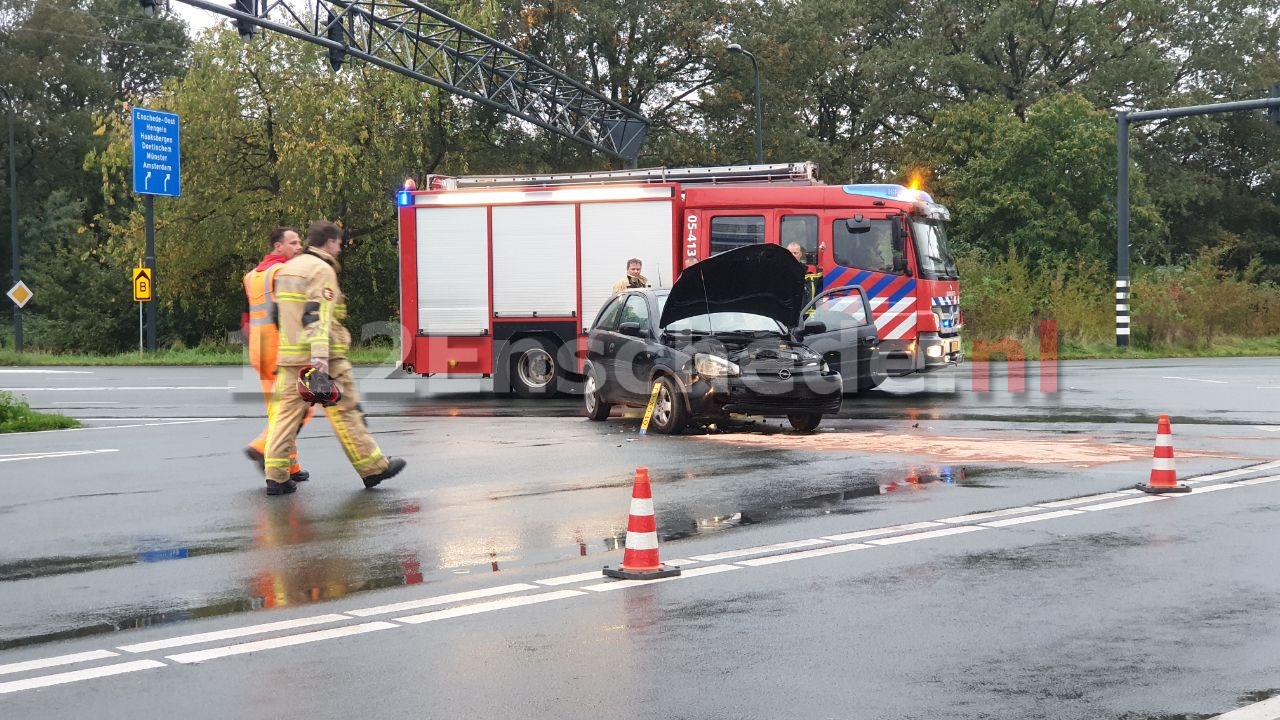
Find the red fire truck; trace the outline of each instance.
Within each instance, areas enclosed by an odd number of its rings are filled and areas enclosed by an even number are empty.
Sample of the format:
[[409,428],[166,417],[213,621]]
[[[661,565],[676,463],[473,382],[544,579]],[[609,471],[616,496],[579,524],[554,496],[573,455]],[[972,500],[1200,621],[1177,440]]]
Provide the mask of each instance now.
[[428,177],[420,190],[410,180],[398,196],[403,369],[410,373],[492,377],[494,390],[529,397],[547,397],[570,386],[581,365],[580,340],[633,257],[640,259],[651,286],[667,288],[687,265],[747,243],[798,243],[823,277],[823,288],[861,285],[873,311],[880,341],[879,374],[899,376],[931,371],[961,362],[959,280],[945,237],[949,212],[923,192],[898,185],[825,185],[812,163],[680,169],[649,169],[532,176]]

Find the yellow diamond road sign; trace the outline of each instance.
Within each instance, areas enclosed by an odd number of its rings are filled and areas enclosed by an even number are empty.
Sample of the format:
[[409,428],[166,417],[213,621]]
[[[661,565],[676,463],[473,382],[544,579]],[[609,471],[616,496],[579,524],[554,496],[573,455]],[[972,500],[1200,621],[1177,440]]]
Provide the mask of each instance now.
[[22,281],[18,281],[7,293],[7,296],[20,308],[24,307],[35,294]]

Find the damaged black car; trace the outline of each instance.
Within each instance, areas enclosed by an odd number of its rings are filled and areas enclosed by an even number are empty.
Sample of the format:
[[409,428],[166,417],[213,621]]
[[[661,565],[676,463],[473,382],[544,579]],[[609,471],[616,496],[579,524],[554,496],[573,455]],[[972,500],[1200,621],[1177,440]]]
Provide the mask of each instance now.
[[658,433],[679,434],[694,420],[710,420],[734,413],[786,418],[798,432],[814,431],[824,415],[839,412],[842,399],[842,375],[799,338],[824,333],[825,325],[808,319],[804,302],[804,267],[785,249],[769,243],[736,248],[703,261],[686,270],[670,289],[633,289],[614,296],[603,307],[588,333],[584,396],[588,418],[604,421],[614,405],[645,407],[655,395],[651,424]]

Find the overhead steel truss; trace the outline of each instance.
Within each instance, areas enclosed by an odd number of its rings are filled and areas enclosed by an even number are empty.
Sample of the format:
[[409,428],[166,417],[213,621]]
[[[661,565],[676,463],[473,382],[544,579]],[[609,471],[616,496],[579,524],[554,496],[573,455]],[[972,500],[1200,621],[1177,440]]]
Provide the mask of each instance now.
[[475,101],[633,164],[648,131],[648,122],[642,116],[557,71],[541,61],[413,0],[308,0],[313,5],[310,17],[301,17],[283,0],[251,0],[258,12],[250,15],[227,5],[201,0],[176,1],[329,48],[333,57],[355,57]]

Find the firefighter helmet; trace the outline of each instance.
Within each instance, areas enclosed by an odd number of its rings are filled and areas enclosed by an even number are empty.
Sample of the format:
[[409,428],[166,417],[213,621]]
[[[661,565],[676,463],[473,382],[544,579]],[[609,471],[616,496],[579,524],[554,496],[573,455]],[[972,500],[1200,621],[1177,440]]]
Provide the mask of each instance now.
[[300,396],[309,403],[321,405],[327,407],[337,404],[341,398],[341,392],[337,383],[326,373],[311,366],[306,366],[300,369],[297,382],[297,388]]

